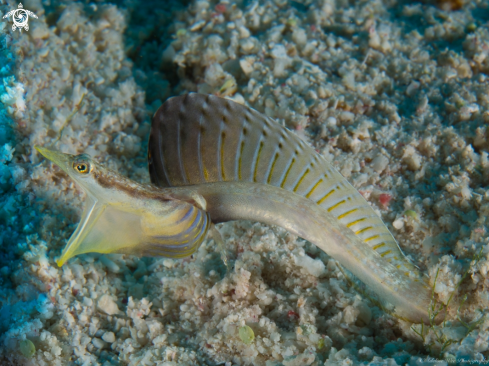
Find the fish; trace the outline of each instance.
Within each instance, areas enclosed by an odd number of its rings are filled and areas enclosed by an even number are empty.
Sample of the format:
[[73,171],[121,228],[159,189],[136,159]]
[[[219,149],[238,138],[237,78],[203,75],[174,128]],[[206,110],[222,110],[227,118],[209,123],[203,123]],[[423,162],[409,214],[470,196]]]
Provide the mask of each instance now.
[[[179,258],[191,255],[203,241],[209,231],[215,232],[214,224],[235,220],[251,220],[282,227],[314,244],[333,258],[358,278],[384,302],[392,304],[397,317],[411,322],[430,324],[431,289],[425,278],[405,256],[387,227],[359,192],[323,157],[294,133],[270,118],[251,108],[218,96],[192,93],[168,99],[153,116],[148,147],[148,166],[152,185],[139,184],[103,167],[85,154],[70,155],[39,147],[38,151],[61,168],[86,191],[87,197],[81,220],[57,263],[61,266],[71,257],[87,252],[136,254],[143,256],[162,256]],[[79,164],[87,164],[89,173],[80,174]]]

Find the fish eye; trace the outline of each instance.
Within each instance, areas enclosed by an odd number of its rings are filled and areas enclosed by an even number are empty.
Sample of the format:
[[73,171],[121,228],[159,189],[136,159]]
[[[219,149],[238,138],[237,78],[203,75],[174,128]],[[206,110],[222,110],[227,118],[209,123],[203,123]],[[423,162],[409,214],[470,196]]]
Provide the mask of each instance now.
[[73,169],[77,172],[81,174],[88,174],[90,171],[90,164],[87,162],[74,162],[73,165]]

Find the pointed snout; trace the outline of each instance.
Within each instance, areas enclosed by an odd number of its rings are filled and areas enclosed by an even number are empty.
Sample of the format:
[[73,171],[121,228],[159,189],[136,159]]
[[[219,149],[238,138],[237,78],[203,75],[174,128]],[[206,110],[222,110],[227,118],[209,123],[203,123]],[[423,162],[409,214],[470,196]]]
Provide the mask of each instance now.
[[69,168],[71,164],[71,156],[72,155],[63,153],[43,147],[37,146],[34,148],[46,158],[51,161],[57,165],[64,171],[67,173],[69,172]]

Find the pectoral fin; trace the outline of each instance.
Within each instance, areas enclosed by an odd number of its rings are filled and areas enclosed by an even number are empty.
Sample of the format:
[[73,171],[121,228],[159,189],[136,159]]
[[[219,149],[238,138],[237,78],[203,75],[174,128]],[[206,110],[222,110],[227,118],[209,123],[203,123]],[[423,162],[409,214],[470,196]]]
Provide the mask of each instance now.
[[137,214],[125,212],[118,210],[114,207],[102,204],[92,197],[88,196],[85,202],[85,206],[80,223],[75,231],[70,238],[66,246],[57,262],[58,266],[62,266],[68,259],[77,255],[90,252],[105,253],[128,253],[134,251],[134,247],[139,245],[141,241],[141,217]]

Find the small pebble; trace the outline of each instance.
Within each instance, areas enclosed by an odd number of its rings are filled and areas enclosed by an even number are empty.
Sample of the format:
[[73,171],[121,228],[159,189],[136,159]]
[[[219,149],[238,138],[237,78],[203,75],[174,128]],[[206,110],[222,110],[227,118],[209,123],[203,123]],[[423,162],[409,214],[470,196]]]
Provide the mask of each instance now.
[[113,332],[105,332],[102,336],[102,340],[108,343],[113,343],[115,340],[115,336]]
[[105,347],[106,345],[106,343],[100,339],[98,338],[93,338],[92,341],[92,343],[96,348],[101,349]]
[[193,32],[199,30],[205,26],[206,22],[207,21],[201,20],[199,21],[198,21],[191,26],[190,25],[189,30]]

